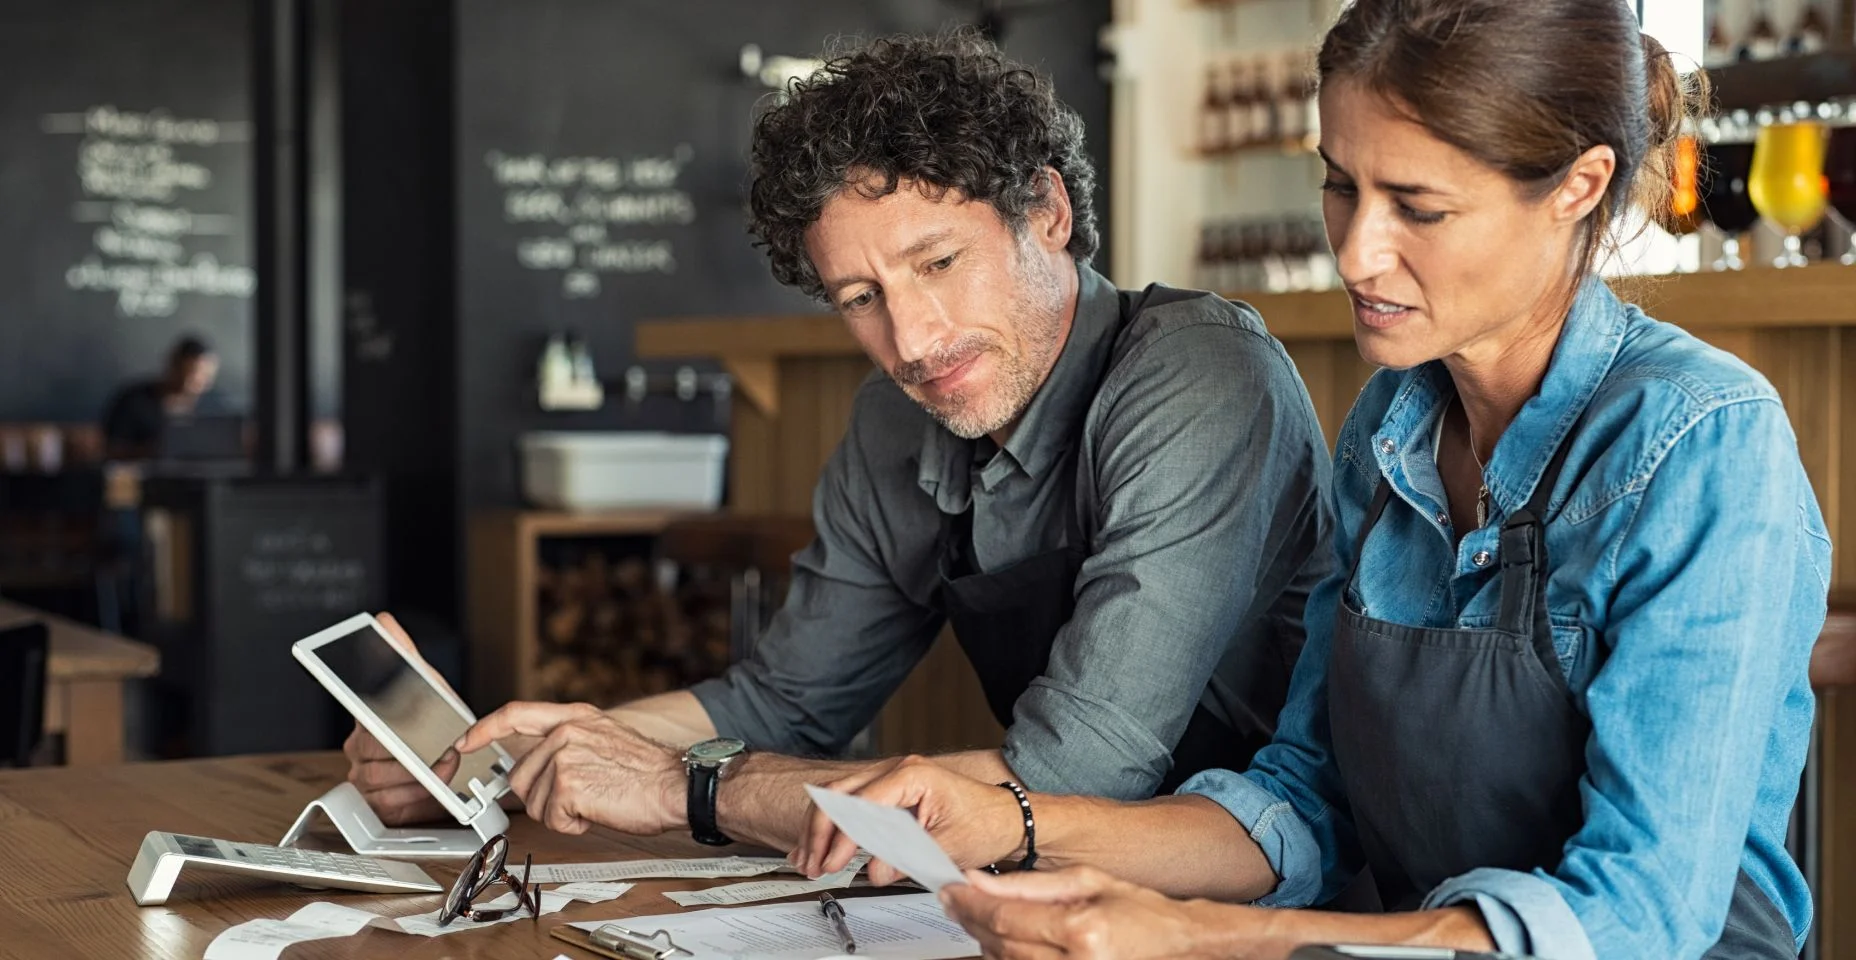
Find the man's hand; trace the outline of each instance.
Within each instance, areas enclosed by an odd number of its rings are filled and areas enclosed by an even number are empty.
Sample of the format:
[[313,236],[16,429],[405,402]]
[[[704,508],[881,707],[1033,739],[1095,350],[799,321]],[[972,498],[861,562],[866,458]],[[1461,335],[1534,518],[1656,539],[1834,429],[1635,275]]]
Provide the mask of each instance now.
[[595,824],[637,835],[656,835],[685,825],[687,783],[680,750],[645,737],[589,704],[558,704],[520,702],[508,704],[475,723],[455,747],[464,754],[487,747],[491,741],[517,735],[542,738],[517,763],[508,778],[511,789],[524,801],[530,817],[553,830],[579,835]]
[[[1234,955],[1209,948],[1213,942],[1230,942],[1230,923],[1242,926],[1246,915],[1265,911],[1219,905],[1216,923],[1201,914],[1211,905],[1170,899],[1154,891],[1122,881],[1089,866],[1048,871],[1017,872],[995,877],[975,870],[968,873],[969,883],[944,887],[940,897],[949,914],[980,942],[985,957],[1036,960],[1062,957],[1083,960],[1143,960],[1147,958],[1208,958]],[[1266,935],[1248,944],[1238,956],[1284,957],[1289,949]]]
[[[344,743],[343,750],[351,764],[347,779],[355,786],[386,825],[401,825],[449,818],[449,814],[438,800],[370,733],[357,723]],[[390,641],[415,659],[420,658],[412,639],[391,615],[383,612],[375,616]],[[448,750],[432,768],[447,783],[458,767],[458,753]]]
[[[824,787],[853,794],[871,802],[911,809],[921,824],[960,867],[976,867],[1009,857],[1023,845],[1023,820],[1016,798],[1008,790],[965,776],[917,755],[874,765]],[[813,878],[842,868],[856,855],[857,843],[839,831],[822,812],[813,806],[793,860],[802,873]],[[879,885],[894,882],[904,876],[888,864],[873,860],[868,867],[869,880]]]

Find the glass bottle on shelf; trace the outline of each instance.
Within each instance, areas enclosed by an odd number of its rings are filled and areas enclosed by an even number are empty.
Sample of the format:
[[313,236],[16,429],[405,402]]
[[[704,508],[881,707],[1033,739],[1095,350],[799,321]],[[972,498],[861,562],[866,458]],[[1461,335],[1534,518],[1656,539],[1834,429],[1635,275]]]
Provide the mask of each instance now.
[[1736,55],[1733,39],[1725,27],[1724,19],[1723,4],[1716,0],[1709,3],[1710,13],[1708,20],[1706,44],[1703,61],[1704,67],[1718,67],[1734,62]]
[[1208,222],[1200,225],[1192,283],[1196,289],[1217,291],[1218,273],[1222,252],[1220,247],[1221,237],[1218,224]]
[[1769,0],[1757,0],[1756,15],[1749,34],[1746,48],[1751,59],[1758,60],[1767,60],[1779,57],[1783,51],[1783,40],[1774,25],[1769,10]]
[[1822,51],[1829,42],[1830,28],[1817,2],[1808,2],[1800,19],[1799,25],[1791,41],[1792,52],[1798,54],[1812,54]]
[[1247,283],[1243,226],[1236,221],[1225,221],[1220,228],[1221,248],[1215,290],[1227,294],[1247,290]]
[[1292,148],[1300,148],[1306,136],[1306,113],[1303,101],[1305,95],[1298,61],[1291,57],[1277,61],[1279,79],[1276,102],[1277,135],[1284,144]]
[[1277,110],[1281,88],[1276,79],[1273,60],[1259,58],[1253,62],[1252,70],[1253,84],[1249,130],[1251,142],[1264,145],[1275,145],[1278,141],[1278,129]]
[[1251,145],[1251,108],[1256,94],[1252,78],[1246,64],[1241,61],[1233,60],[1229,66],[1230,75],[1229,92],[1226,102],[1227,149],[1239,149]]
[[1284,260],[1288,277],[1287,289],[1298,292],[1313,290],[1313,279],[1310,261],[1313,239],[1305,219],[1298,217],[1284,221],[1283,229],[1285,238]]
[[1298,67],[1299,85],[1303,115],[1303,147],[1312,151],[1319,142],[1321,128],[1318,95],[1318,80],[1312,64],[1302,62]]
[[1271,293],[1287,292],[1290,288],[1287,255],[1288,239],[1285,225],[1279,220],[1258,223],[1260,233],[1258,262],[1262,280],[1261,289]]
[[1335,289],[1340,286],[1335,259],[1328,242],[1324,221],[1319,217],[1313,217],[1306,221],[1305,227],[1308,239],[1308,260],[1310,275],[1310,290],[1325,291]]
[[1198,146],[1201,151],[1207,153],[1217,153],[1225,148],[1227,141],[1226,131],[1225,90],[1222,71],[1216,65],[1207,68],[1204,93],[1199,114]]
[[1829,112],[1830,133],[1825,164],[1825,178],[1832,217],[1842,234],[1845,249],[1839,260],[1845,266],[1856,265],[1856,97],[1835,105]]
[[1706,223],[1722,235],[1721,255],[1708,267],[1712,270],[1739,270],[1745,265],[1740,252],[1741,236],[1758,222],[1759,216],[1748,195],[1748,182],[1754,150],[1752,127],[1744,113],[1737,111],[1732,117],[1706,120],[1700,126],[1702,149],[1699,182],[1700,206]]

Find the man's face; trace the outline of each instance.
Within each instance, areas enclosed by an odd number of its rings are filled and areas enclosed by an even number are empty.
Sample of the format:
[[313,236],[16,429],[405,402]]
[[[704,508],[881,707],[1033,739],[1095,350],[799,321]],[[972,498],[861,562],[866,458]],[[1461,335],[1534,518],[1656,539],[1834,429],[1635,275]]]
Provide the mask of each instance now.
[[183,393],[189,396],[198,397],[203,395],[211,389],[216,379],[218,361],[214,354],[208,353],[192,358],[178,361],[177,380]]
[[1015,233],[988,203],[971,201],[951,190],[934,198],[906,179],[892,192],[874,200],[849,187],[828,200],[806,236],[806,249],[831,301],[865,351],[907,394],[956,435],[969,438],[1001,432],[1016,422],[1048,375],[1066,339],[1075,310],[1076,271],[1067,249],[1070,213],[1060,180],[1051,172],[1051,198]]

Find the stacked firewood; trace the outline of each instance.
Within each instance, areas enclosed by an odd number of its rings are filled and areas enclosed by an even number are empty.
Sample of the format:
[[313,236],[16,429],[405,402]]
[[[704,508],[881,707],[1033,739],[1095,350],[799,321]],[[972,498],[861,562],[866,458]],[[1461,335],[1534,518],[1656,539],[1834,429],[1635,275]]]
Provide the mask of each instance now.
[[728,665],[730,653],[730,583],[724,574],[701,569],[679,570],[673,565],[652,563],[638,556],[616,557],[595,551],[539,571],[539,675],[545,698],[561,702],[587,702],[603,707],[644,696],[670,691],[719,674]]

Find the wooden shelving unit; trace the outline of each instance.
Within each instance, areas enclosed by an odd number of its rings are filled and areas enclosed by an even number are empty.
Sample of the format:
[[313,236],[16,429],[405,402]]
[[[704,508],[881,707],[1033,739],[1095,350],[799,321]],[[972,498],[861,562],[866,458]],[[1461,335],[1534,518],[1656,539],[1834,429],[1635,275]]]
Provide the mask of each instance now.
[[1707,69],[1715,107],[1721,113],[1741,109],[1751,110],[1762,106],[1787,104],[1797,101],[1819,102],[1856,94],[1856,47],[1845,46],[1811,54],[1761,61],[1734,63]]
[[672,511],[564,512],[560,511],[496,510],[477,513],[469,520],[467,563],[469,646],[471,653],[471,700],[482,709],[491,709],[513,699],[538,699],[542,693],[536,672],[541,647],[538,632],[538,551],[542,538],[654,536],[682,514]]

